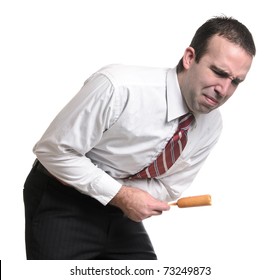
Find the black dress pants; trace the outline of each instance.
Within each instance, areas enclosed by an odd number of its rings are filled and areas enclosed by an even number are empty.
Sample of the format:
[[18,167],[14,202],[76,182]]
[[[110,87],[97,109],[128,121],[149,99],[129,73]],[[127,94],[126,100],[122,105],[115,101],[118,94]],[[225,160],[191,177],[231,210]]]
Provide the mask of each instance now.
[[108,260],[147,260],[156,259],[153,247],[142,223],[134,222],[123,215],[121,210],[110,205],[104,206],[96,200],[75,190],[74,188],[63,185],[53,177],[43,173],[38,168],[38,163],[32,169],[26,180],[24,188],[25,220],[26,224],[25,228],[26,248],[27,259],[62,260],[87,260],[91,259]]

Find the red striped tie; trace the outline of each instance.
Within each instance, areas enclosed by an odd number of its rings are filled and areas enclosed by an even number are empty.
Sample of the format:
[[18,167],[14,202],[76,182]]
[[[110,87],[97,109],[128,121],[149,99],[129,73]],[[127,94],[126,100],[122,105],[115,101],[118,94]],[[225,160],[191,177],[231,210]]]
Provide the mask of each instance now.
[[130,178],[151,178],[159,176],[165,173],[175,162],[179,157],[187,143],[187,133],[190,126],[194,118],[192,114],[188,112],[188,114],[183,116],[179,119],[179,123],[178,128],[174,135],[169,141],[162,152],[155,161],[138,173]]

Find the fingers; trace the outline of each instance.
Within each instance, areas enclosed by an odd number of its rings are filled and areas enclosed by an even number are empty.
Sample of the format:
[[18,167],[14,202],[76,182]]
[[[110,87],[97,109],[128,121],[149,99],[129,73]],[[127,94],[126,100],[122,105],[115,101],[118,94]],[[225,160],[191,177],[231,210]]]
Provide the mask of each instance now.
[[163,211],[167,211],[170,210],[170,205],[168,203],[155,199],[154,198],[150,206],[150,210],[152,211],[153,215],[158,215],[162,214]]
[[148,218],[152,216],[157,216],[162,214],[164,210],[165,211],[167,211],[171,208],[170,207],[167,203],[157,200],[156,201],[155,203],[151,208],[147,207],[147,209],[148,213],[146,218]]
[[163,212],[164,211],[154,211],[150,217],[153,216],[161,215]]
[[160,201],[161,203],[160,208],[158,210],[162,211],[166,211],[170,210],[170,205],[168,203]]

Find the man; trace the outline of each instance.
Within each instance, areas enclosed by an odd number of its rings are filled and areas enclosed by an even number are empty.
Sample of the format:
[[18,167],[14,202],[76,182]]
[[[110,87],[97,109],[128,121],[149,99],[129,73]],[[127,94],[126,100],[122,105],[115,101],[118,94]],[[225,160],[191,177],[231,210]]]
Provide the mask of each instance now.
[[232,95],[240,83],[245,80],[255,54],[255,48],[252,36],[245,26],[233,18],[216,17],[209,20],[198,29],[190,45],[186,50],[176,69],[166,69],[113,65],[102,68],[90,77],[79,92],[56,117],[34,148],[37,159],[25,183],[24,194],[26,217],[26,247],[28,259],[156,259],[156,255],[141,221],[152,216],[169,210],[168,201],[177,199],[191,183],[218,139],[222,128],[221,116],[217,108],[226,102]]

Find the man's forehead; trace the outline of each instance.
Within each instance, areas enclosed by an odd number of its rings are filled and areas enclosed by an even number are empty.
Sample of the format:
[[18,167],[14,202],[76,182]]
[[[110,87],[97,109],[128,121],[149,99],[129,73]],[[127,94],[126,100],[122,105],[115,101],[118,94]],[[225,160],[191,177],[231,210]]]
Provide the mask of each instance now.
[[253,58],[242,48],[238,45],[231,42],[225,38],[221,36],[216,35],[211,38],[208,46],[207,51],[204,56],[204,58],[208,64],[218,68],[224,71],[233,76],[238,77],[243,80],[250,68]]

